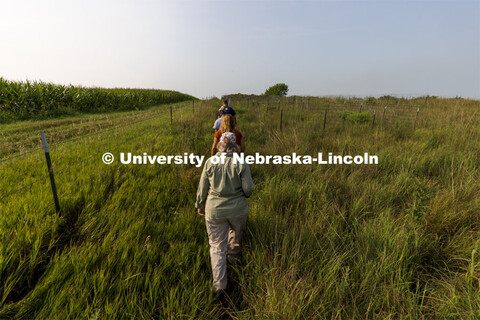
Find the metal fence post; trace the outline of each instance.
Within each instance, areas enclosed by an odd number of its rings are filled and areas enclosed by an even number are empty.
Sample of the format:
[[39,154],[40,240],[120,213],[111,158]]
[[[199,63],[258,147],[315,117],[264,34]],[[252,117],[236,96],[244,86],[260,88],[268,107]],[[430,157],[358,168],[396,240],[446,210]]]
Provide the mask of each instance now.
[[283,115],[283,108],[281,109],[280,118],[280,131],[282,131],[282,127]]
[[417,129],[416,128],[419,111],[419,108],[417,108],[417,110],[415,118],[414,126],[413,130]]
[[324,115],[323,128],[324,130],[326,126],[327,113],[328,107],[328,105],[325,109]]
[[41,134],[42,143],[44,148],[47,165],[48,171],[49,173],[52,190],[55,206],[56,212],[60,214],[60,207],[57,193],[55,181],[53,171],[53,169],[51,165],[51,160],[49,152],[49,150],[46,138],[45,132],[42,131]]

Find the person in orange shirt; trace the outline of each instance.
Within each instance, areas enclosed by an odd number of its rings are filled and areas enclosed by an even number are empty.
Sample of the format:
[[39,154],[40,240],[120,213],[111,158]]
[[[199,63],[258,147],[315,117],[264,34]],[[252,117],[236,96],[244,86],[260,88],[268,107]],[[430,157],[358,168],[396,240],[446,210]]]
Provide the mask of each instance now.
[[245,143],[242,135],[240,131],[236,130],[236,122],[235,117],[229,114],[224,114],[220,129],[215,133],[211,151],[212,156],[217,153],[217,145],[221,137],[224,132],[231,132],[235,134],[236,138],[236,144],[240,146],[240,150],[242,153],[245,152]]

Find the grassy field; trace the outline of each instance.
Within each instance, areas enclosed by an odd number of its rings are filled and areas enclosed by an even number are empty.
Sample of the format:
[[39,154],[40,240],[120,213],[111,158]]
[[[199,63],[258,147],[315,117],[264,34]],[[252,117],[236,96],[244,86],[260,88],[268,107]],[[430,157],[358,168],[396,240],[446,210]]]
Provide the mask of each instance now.
[[[110,151],[117,159],[120,152],[147,153],[158,155],[192,153],[208,156],[213,138],[212,127],[219,101],[213,100],[191,103],[179,103],[174,106],[172,127],[169,108],[164,105],[142,111],[103,114],[1,125],[0,200],[0,319],[212,319],[221,317],[240,319],[474,319],[480,318],[480,103],[473,100],[436,98],[388,102],[387,111],[407,110],[382,121],[385,100],[289,99],[266,101],[249,97],[231,101],[237,112],[239,128],[246,138],[246,153],[315,155],[319,152],[342,154],[377,154],[379,165],[250,165],[256,188],[250,200],[250,214],[244,238],[245,249],[242,264],[229,268],[229,301],[227,306],[216,304],[211,295],[211,272],[205,221],[195,213],[194,202],[201,169],[190,165],[123,165],[116,161],[110,165],[102,164],[101,155]],[[51,153],[61,205],[61,217],[55,213],[43,151],[39,149],[39,130],[44,130],[51,141]],[[345,119],[335,114],[347,111],[357,113],[368,112],[368,122],[361,116]]]

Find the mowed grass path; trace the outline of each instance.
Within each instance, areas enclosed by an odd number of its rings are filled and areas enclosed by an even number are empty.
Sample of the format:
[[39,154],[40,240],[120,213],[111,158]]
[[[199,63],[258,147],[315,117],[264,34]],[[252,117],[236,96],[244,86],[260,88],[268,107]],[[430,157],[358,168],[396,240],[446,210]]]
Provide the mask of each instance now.
[[284,114],[287,123],[280,132],[277,125],[279,114],[235,104],[240,129],[246,137],[247,153],[277,154],[331,152],[341,154],[377,154],[380,160],[377,166],[317,165],[250,165],[256,189],[250,201],[250,215],[245,235],[245,252],[242,264],[229,269],[232,288],[227,308],[214,303],[211,296],[211,271],[204,220],[193,209],[200,169],[190,165],[104,165],[100,157],[105,152],[112,152],[118,158],[119,152],[147,153],[158,155],[192,153],[209,156],[213,136],[211,127],[220,101],[204,101],[193,115],[191,104],[176,106],[172,128],[168,108],[162,107],[144,121],[77,138],[51,147],[62,211],[60,219],[55,213],[42,150],[0,164],[0,196],[21,186],[27,186],[20,192],[0,201],[0,302],[0,318],[13,319],[213,319],[223,315],[243,319],[330,319],[479,318],[480,237],[479,108],[476,102],[458,105],[458,101],[439,99],[429,104],[430,122],[414,131],[410,128],[384,128],[367,124],[323,129],[318,124],[288,121],[288,113]]

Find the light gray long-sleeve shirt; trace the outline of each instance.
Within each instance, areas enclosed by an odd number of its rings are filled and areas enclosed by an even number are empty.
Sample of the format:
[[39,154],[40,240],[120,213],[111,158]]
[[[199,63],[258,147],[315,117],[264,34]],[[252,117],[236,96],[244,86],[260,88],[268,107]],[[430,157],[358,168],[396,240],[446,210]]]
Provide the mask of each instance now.
[[[204,208],[207,218],[212,219],[231,218],[243,214],[248,208],[247,198],[250,196],[254,189],[254,185],[248,164],[234,163],[232,153],[226,153],[225,163],[213,164],[210,157],[206,162],[200,180],[197,192],[196,204],[196,208]],[[215,155],[220,156],[220,151]]]
[[223,117],[222,117],[220,118],[219,118],[214,122],[213,129],[218,130],[220,130],[222,121],[223,121]]

